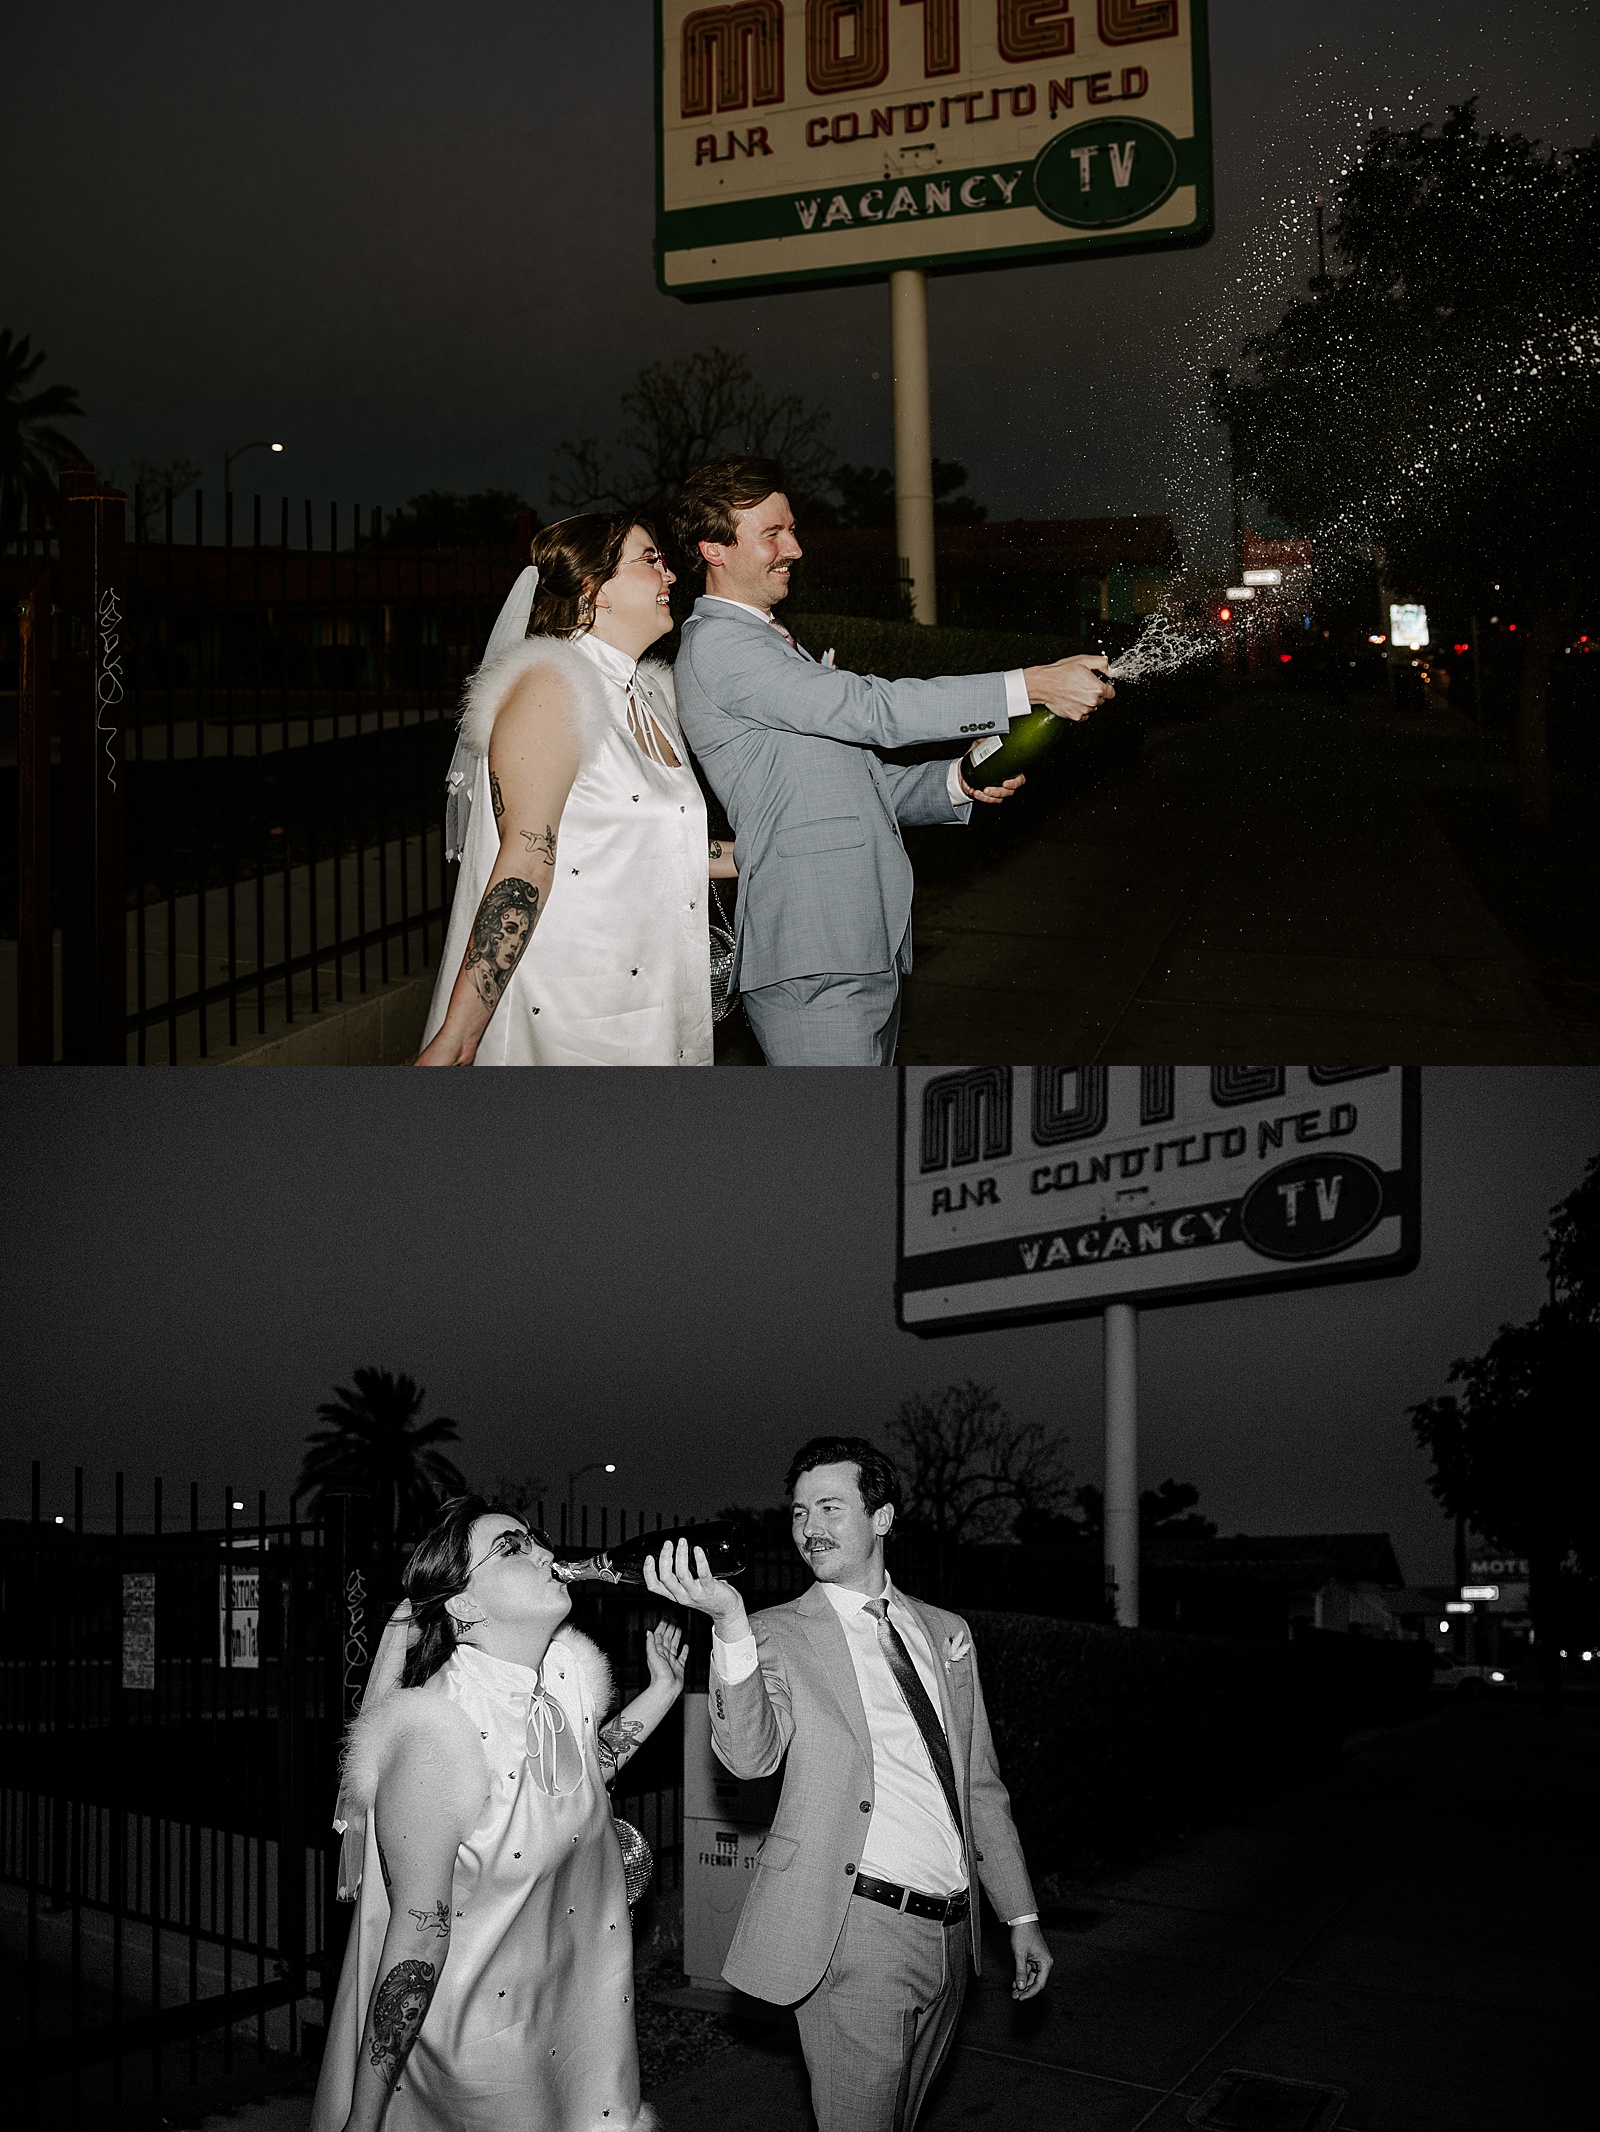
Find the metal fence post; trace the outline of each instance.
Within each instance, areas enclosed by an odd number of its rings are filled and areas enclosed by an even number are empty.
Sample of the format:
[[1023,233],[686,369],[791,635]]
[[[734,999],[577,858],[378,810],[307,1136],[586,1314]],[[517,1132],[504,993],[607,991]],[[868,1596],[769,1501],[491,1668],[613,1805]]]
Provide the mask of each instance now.
[[123,737],[126,655],[124,560],[124,496],[108,488],[68,494],[65,481],[61,517],[61,600],[66,626],[61,655],[63,1058],[70,1063],[125,1063],[127,1054],[127,931],[125,905],[125,751]]
[[18,1064],[51,1064],[54,1058],[54,967],[51,880],[52,753],[50,685],[55,573],[48,565],[19,603],[18,742]]

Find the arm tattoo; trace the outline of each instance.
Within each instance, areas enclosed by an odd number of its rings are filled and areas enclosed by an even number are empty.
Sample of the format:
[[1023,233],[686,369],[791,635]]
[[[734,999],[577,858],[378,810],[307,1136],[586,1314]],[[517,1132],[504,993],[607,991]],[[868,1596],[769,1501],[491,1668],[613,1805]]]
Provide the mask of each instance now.
[[411,1908],[408,1913],[416,1922],[416,1930],[420,1933],[434,1930],[441,1939],[448,1939],[450,1931],[450,1915],[448,1903],[442,1899],[437,1899],[432,1911]]
[[505,877],[487,890],[474,921],[473,931],[464,966],[481,1000],[492,1012],[512,977],[537,921],[540,891],[532,884],[515,877]]
[[432,1962],[407,1960],[397,1963],[379,1985],[370,2013],[370,2061],[392,2090],[422,2024],[433,1993],[437,1972]]
[[527,846],[529,856],[543,859],[546,864],[554,866],[556,852],[556,835],[552,826],[547,825],[542,833],[532,830],[524,830],[519,833]]
[[620,1769],[638,1749],[646,1735],[645,1727],[637,1721],[619,1715],[601,1729],[597,1738],[597,1745],[604,1781],[609,1784]]
[[491,793],[494,816],[498,821],[504,814],[505,810],[500,783],[497,776],[491,769],[490,776]]
[[713,861],[720,860],[723,856],[723,844],[717,840],[712,840],[710,844],[710,856]]

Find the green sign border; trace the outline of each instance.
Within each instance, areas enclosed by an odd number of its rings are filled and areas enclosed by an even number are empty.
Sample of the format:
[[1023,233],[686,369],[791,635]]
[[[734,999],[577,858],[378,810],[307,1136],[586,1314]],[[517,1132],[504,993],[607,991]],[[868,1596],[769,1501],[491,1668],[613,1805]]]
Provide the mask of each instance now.
[[[666,251],[685,249],[681,242],[668,243],[669,225],[684,217],[761,208],[780,195],[718,207],[678,210],[669,218],[664,206],[664,134],[662,120],[664,49],[662,0],[654,0],[655,235],[653,245],[656,284],[660,293],[685,302],[710,302],[724,297],[782,293],[799,287],[828,288],[863,282],[884,282],[897,267],[914,267],[938,274],[974,273],[996,268],[1145,251],[1194,248],[1209,241],[1215,231],[1208,0],[1190,0],[1194,133],[1178,142],[1182,183],[1193,182],[1197,190],[1195,223],[1180,231],[1131,232],[1115,227],[1101,237],[1087,234],[1040,239],[981,253],[910,253],[896,260],[794,270],[700,283],[668,285],[662,265]],[[955,181],[968,172],[940,173]],[[834,189],[854,192],[862,188],[852,184]]]

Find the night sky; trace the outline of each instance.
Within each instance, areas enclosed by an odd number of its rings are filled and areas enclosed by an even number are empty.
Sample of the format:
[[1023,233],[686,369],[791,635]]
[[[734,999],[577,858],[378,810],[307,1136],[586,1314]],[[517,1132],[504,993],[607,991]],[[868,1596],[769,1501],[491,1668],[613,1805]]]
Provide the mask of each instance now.
[[[646,0],[532,0],[532,5],[280,1],[256,10],[177,0],[13,0],[7,12],[6,124],[0,137],[7,323],[50,351],[50,376],[76,384],[91,415],[81,437],[101,465],[126,479],[133,456],[199,461],[215,493],[223,449],[267,436],[287,442],[284,460],[250,459],[235,485],[389,505],[425,488],[514,487],[547,509],[547,468],[562,437],[615,433],[617,399],[643,363],[716,342],[747,353],[766,383],[825,403],[840,456],[885,463],[890,453],[886,294],[881,287],[684,306],[652,285],[651,13]],[[1212,0],[1219,237],[1204,251],[1034,267],[936,283],[931,300],[936,452],[969,464],[974,492],[1000,516],[1171,510],[1198,551],[1219,532],[1217,434],[1202,409],[1206,368],[1278,311],[1312,266],[1309,194],[1332,181],[1374,117],[1404,124],[1479,91],[1485,118],[1567,146],[1595,132],[1596,13],[1569,0]]]
[[[198,1477],[214,1517],[226,1482],[281,1515],[316,1404],[361,1363],[411,1371],[462,1428],[461,1462],[473,1479],[538,1474],[557,1500],[573,1467],[611,1457],[621,1469],[605,1500],[669,1513],[777,1500],[792,1447],[821,1428],[879,1435],[904,1396],[970,1375],[995,1386],[1017,1417],[1066,1428],[1079,1481],[1100,1481],[1100,1327],[1095,1319],[924,1343],[894,1325],[895,1083],[891,1074],[718,1075],[210,1073],[146,1076],[64,1071],[7,1077],[0,1091],[0,1134],[11,1155],[0,1191],[0,1303],[8,1416],[0,1474],[0,1510],[25,1513],[29,1458],[46,1460],[46,1510],[70,1509],[71,1463],[86,1464],[90,1513],[107,1512],[117,1464],[142,1504],[157,1472],[171,1489]],[[1447,1577],[1450,1540],[1403,1417],[1407,1404],[1444,1388],[1446,1367],[1543,1300],[1539,1254],[1548,1207],[1575,1185],[1600,1141],[1600,1073],[1460,1068],[1423,1075],[1423,1264],[1407,1278],[1147,1314],[1142,1326],[1142,1480],[1193,1479],[1224,1532],[1388,1529],[1413,1582]]]

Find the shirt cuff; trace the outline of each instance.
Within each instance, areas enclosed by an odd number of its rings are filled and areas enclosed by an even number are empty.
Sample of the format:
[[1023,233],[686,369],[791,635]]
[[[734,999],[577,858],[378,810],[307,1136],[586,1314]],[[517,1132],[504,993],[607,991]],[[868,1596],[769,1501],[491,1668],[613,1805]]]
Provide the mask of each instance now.
[[1031,1922],[1039,1922],[1039,1913],[1033,1912],[1023,1914],[1007,1921],[1008,1927],[1012,1927]]
[[1007,718],[1013,726],[1027,716],[1030,707],[1024,677],[1024,669],[1006,671],[1003,677],[1005,685]]
[[961,770],[965,755],[951,759],[947,774],[947,789],[952,804],[964,818],[969,813],[973,802],[961,784]]
[[758,1645],[753,1633],[738,1639],[724,1640],[712,1634],[712,1665],[719,1679],[726,1685],[735,1685],[751,1676],[758,1668]]

